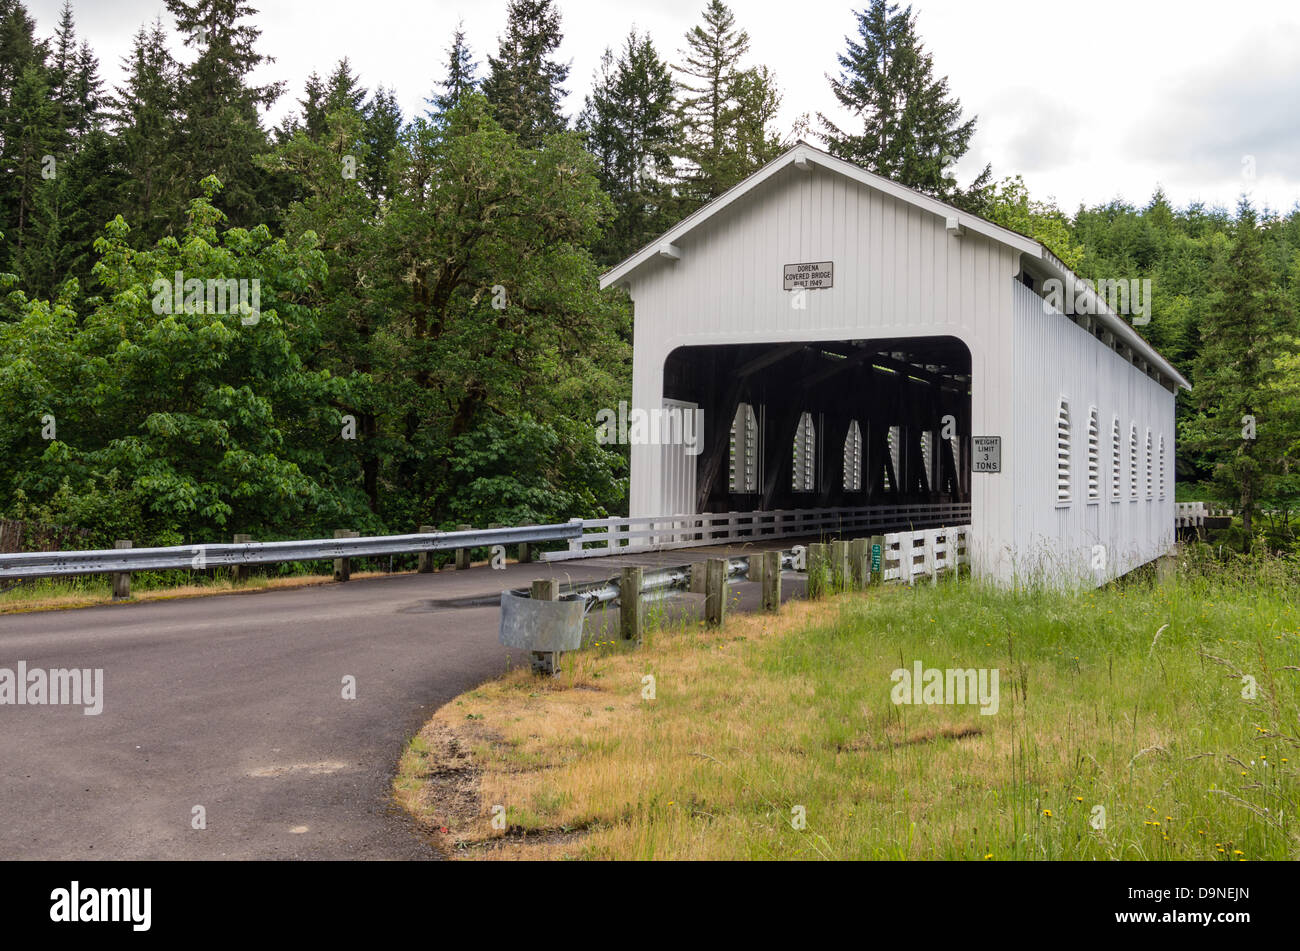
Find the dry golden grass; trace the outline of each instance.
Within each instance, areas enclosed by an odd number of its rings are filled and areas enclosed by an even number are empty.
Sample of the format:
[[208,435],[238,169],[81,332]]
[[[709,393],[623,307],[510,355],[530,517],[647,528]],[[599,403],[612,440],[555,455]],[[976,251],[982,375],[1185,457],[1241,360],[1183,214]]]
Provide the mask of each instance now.
[[[609,642],[566,657],[560,677],[542,678],[520,669],[469,692],[438,710],[401,759],[394,793],[450,856],[487,859],[988,858],[1300,858],[1300,837],[1288,822],[1261,808],[1280,797],[1296,799],[1294,716],[1299,678],[1280,679],[1300,625],[1300,610],[1287,595],[1169,585],[1093,592],[1023,595],[952,582],[785,604],[780,615],[735,615],[721,629],[678,623],[652,633],[640,650]],[[920,659],[925,666],[1000,669],[1000,709],[987,717],[974,705],[896,706],[889,697],[891,671]],[[1237,678],[1206,666],[1200,649],[1207,643],[1260,671],[1270,695],[1243,702]],[[646,676],[654,677],[655,699],[643,697]],[[1152,634],[1168,623],[1156,650]]]
[[[740,646],[830,618],[838,609],[828,602],[795,602],[786,607],[780,620],[767,615],[733,615],[722,629],[709,629],[699,625],[656,633],[639,652],[617,645],[565,656],[560,676],[543,679],[522,668],[466,694],[439,710],[404,754],[395,785],[397,798],[449,852],[480,858],[562,858],[596,854],[619,855],[629,847],[628,831],[613,824],[627,812],[627,792],[648,785],[691,788],[719,739],[713,714],[718,703],[742,714],[728,725],[727,742],[742,743],[753,739],[743,712],[783,705],[792,693],[809,693],[808,683],[764,678],[743,691],[728,686],[745,674]],[[670,718],[653,715],[666,690],[678,697],[688,715]],[[492,806],[505,806],[506,830],[494,829]],[[655,677],[655,700],[643,699],[646,674]],[[674,834],[689,836],[688,820]],[[681,756],[664,757],[665,750],[682,750]]]

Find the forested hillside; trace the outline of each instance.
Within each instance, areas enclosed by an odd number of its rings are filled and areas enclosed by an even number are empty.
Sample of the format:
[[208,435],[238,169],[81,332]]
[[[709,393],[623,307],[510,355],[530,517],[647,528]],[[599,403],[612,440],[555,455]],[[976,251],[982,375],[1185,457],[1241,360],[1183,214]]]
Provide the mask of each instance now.
[[[977,125],[924,47],[912,11],[871,0],[837,62],[808,65],[831,76],[825,99],[853,118],[852,128],[818,113],[779,129],[780,78],[752,55],[743,22],[720,0],[709,0],[685,36],[654,37],[631,29],[606,51],[578,115],[562,111],[573,77],[561,56],[562,10],[557,0],[510,0],[495,50],[472,50],[462,29],[445,39],[441,75],[420,115],[402,115],[394,90],[366,84],[347,60],[322,64],[301,90],[253,83],[252,72],[272,60],[247,0],[165,0],[167,19],[138,26],[121,85],[107,89],[95,50],[80,37],[70,1],[55,24],[38,24],[20,0],[0,0],[0,517],[90,529],[97,542],[180,543],[250,532],[258,539],[326,534],[340,525],[378,533],[434,525],[542,522],[625,512],[627,455],[594,440],[596,412],[630,396],[631,310],[621,294],[598,291],[598,274],[801,139],[1043,241],[1084,279],[1151,280],[1149,320],[1137,328],[1195,383],[1180,400],[1179,478],[1246,511],[1285,509],[1297,495],[1291,460],[1300,445],[1300,209],[1173,207],[1158,189],[1142,207],[1117,202],[1067,211],[1033,198],[1012,169],[988,169],[961,187],[947,165],[967,152]],[[272,127],[266,110],[291,98],[290,116]],[[1289,529],[1272,525],[1274,542],[1290,544]]]

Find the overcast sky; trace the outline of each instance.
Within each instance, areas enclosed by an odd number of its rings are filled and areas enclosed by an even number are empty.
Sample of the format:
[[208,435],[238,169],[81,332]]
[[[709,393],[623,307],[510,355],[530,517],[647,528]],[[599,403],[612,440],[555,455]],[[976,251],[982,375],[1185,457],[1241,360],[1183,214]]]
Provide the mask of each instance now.
[[[1243,191],[1276,209],[1289,210],[1300,198],[1300,3],[1284,0],[1231,4],[1193,0],[1092,0],[1085,4],[1035,0],[916,0],[920,34],[966,111],[979,117],[971,151],[956,168],[963,183],[988,161],[997,177],[1022,173],[1035,197],[1053,197],[1067,210],[1120,197],[1142,205],[1159,183],[1178,205],[1197,200],[1232,208]],[[505,22],[506,0],[252,0],[262,32],[261,49],[278,60],[260,71],[258,80],[287,80],[288,92],[271,114],[273,122],[294,107],[310,71],[325,72],[346,55],[367,86],[391,85],[408,115],[419,110],[444,68],[450,33],[462,18],[481,73]],[[785,134],[801,112],[830,111],[834,104],[826,80],[865,0],[733,0],[737,21],[752,37],[751,61],[772,67],[785,94],[780,123]],[[662,55],[674,63],[686,29],[698,21],[705,0],[558,0],[565,37],[560,57],[572,63],[568,112],[577,113],[603,47],[618,44],[633,25],[651,33]],[[162,0],[73,0],[80,33],[92,42],[110,86],[121,80],[120,62],[138,25],[161,14],[171,28]],[[25,0],[43,35],[52,34],[61,0]]]

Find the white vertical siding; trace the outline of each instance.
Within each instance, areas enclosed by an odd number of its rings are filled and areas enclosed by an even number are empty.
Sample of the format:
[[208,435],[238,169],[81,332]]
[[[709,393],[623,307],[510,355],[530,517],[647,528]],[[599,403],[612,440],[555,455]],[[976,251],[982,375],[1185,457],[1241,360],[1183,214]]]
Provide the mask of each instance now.
[[[1014,440],[1022,449],[1010,474],[1016,485],[1014,576],[1028,580],[1058,579],[1101,584],[1167,552],[1173,544],[1174,524],[1172,481],[1164,499],[1146,494],[1146,431],[1151,430],[1153,445],[1173,446],[1174,395],[1016,281],[1013,295],[1016,406]],[[1069,400],[1071,413],[1071,502],[1055,505],[1056,415],[1061,397]],[[1103,440],[1099,458],[1102,498],[1090,505],[1087,495],[1087,412],[1096,406]],[[1116,501],[1111,492],[1112,479],[1111,418],[1117,414],[1121,424],[1120,497]],[[1137,494],[1130,489],[1130,431],[1137,426]],[[1098,571],[1093,568],[1094,553],[1103,556],[1104,566]]]
[[[1060,395],[1069,395],[1075,451],[1072,478],[1085,478],[1088,407],[1097,405],[1102,428],[1101,477],[1104,490],[1109,486],[1109,419],[1119,411],[1126,439],[1130,418],[1164,436],[1172,458],[1173,396],[1065,318],[1043,315],[1040,300],[1013,279],[1019,271],[1019,251],[977,234],[950,235],[943,218],[817,165],[809,172],[787,168],[680,239],[681,260],[648,263],[628,280],[635,307],[633,404],[640,407],[661,406],[665,358],[679,346],[944,335],[961,338],[972,352],[972,434],[1002,436],[1002,474],[972,474],[972,565],[977,575],[1005,580],[1029,573],[1036,561],[1066,563],[1072,572],[1095,541],[1110,545],[1117,574],[1160,553],[1173,532],[1172,463],[1166,500],[1128,502],[1112,503],[1106,490],[1100,503],[1088,506],[1086,484],[1073,487],[1072,504],[1058,510],[1055,501],[1055,414]],[[663,495],[658,447],[632,446],[631,515],[661,514]],[[805,309],[792,309],[793,294],[782,289],[783,264],[833,260],[834,287],[804,293]]]

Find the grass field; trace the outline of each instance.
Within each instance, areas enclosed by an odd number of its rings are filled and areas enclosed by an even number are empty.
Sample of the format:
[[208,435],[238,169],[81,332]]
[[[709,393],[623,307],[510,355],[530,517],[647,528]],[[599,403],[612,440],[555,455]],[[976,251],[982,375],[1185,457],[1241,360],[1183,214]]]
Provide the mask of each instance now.
[[[519,670],[447,704],[411,743],[394,784],[397,797],[457,856],[667,859],[1294,859],[1300,856],[1296,811],[1300,724],[1300,591],[1289,568],[1183,566],[1172,579],[1144,576],[1094,592],[1001,592],[967,581],[882,589],[787,605],[780,616],[734,616],[720,629],[669,623],[637,650],[612,642],[567,657],[563,674],[550,680]],[[1000,703],[990,716],[975,705],[904,705],[891,701],[893,670],[924,667],[998,670]]]

